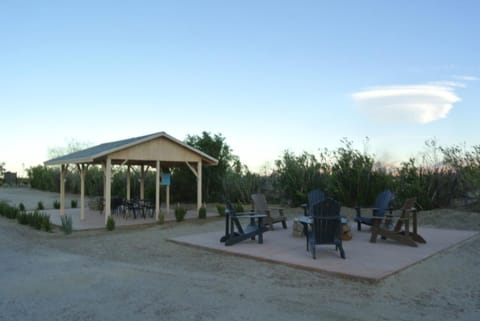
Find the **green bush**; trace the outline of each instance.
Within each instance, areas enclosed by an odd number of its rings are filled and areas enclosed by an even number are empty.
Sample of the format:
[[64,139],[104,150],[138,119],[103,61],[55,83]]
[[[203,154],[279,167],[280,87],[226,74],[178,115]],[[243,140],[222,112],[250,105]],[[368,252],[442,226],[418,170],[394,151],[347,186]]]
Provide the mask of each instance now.
[[60,209],[60,202],[57,200],[56,199],[53,203],[53,208],[56,209]]
[[160,224],[164,224],[164,214],[160,212],[158,218],[157,223]]
[[202,206],[198,211],[198,215],[199,219],[206,219],[207,215],[206,215],[207,213],[206,208]]
[[42,229],[50,233],[51,229],[50,216],[46,214],[42,214],[37,211],[33,211],[35,212],[19,212],[16,218],[18,223],[22,225],[29,225],[34,228],[38,230]]
[[112,216],[109,216],[107,220],[106,229],[109,231],[113,231],[115,228],[115,222]]
[[77,204],[78,204],[77,200],[71,200],[71,208],[77,208]]
[[41,214],[37,211],[34,211],[34,212],[28,215],[29,225],[34,228],[38,230],[40,230],[42,226],[43,218]]
[[61,215],[61,218],[62,228],[61,228],[66,235],[71,234],[73,229],[72,226],[73,225],[72,218],[67,215]]
[[176,207],[175,210],[175,217],[177,222],[180,222],[184,220],[186,213],[187,212],[185,208],[181,207]]
[[220,217],[221,215],[222,217],[225,216],[225,206],[223,205],[218,205],[216,206],[217,210],[218,213]]
[[52,228],[51,229],[50,216],[46,214],[45,214],[43,215],[42,216],[42,220],[41,225],[43,229],[47,232],[50,232]]
[[17,215],[17,222],[22,225],[28,225],[28,216],[29,214],[25,212],[22,212]]
[[235,212],[237,213],[244,212],[244,210],[243,206],[239,203],[235,204],[233,206]]
[[37,210],[43,210],[45,209],[44,206],[43,202],[41,201],[40,200],[37,204]]
[[7,205],[6,209],[5,216],[10,219],[16,219],[17,216],[20,211],[17,208]]
[[18,206],[19,211],[24,212],[25,212],[26,209],[24,204],[21,202],[20,202]]

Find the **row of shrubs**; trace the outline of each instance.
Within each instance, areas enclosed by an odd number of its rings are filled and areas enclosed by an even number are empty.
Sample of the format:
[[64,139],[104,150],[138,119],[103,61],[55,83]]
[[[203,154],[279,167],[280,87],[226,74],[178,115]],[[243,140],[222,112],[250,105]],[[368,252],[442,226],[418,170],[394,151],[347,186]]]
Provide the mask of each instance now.
[[[38,203],[37,209],[32,212],[27,212],[23,203],[20,203],[18,208],[11,206],[5,202],[1,201],[0,204],[0,215],[12,219],[17,219],[18,223],[24,225],[29,225],[39,230],[42,229],[49,232],[53,229],[50,221],[50,217],[51,216],[38,212],[44,208],[42,202]],[[61,218],[62,222],[61,230],[66,234],[72,234],[72,218],[66,215]],[[186,215],[187,211],[184,207],[177,206],[175,209],[175,217],[177,222],[183,221]],[[115,229],[115,222],[113,217],[109,217],[106,226],[107,230],[111,231]],[[198,211],[198,219],[206,219],[207,215],[206,207],[201,207]],[[225,215],[225,205],[217,205],[217,210],[220,217]],[[235,211],[242,212],[243,208],[241,204],[235,204],[234,207]],[[73,206],[73,200],[72,202],[72,208]]]
[[[53,203],[53,208],[56,209],[60,209],[60,202],[57,200],[56,199]],[[71,203],[71,208],[77,208],[78,203],[77,200],[71,200],[70,205]]]
[[[177,206],[175,209],[175,217],[177,222],[180,222],[184,220],[187,211],[184,207]],[[206,219],[207,215],[206,207],[202,206],[198,211],[198,218],[201,219]],[[218,205],[216,206],[219,216],[225,216],[225,206],[223,205]],[[243,212],[244,210],[243,206],[241,204],[237,203],[238,204],[233,204],[233,205],[235,212]]]
[[39,230],[43,229],[47,232],[51,232],[52,228],[49,215],[41,213],[36,210],[32,212],[21,212],[17,214],[17,219],[18,223],[24,225],[28,225]]
[[39,210],[34,210],[33,212],[29,212],[25,211],[24,204],[20,203],[19,207],[14,207],[3,201],[0,201],[0,215],[10,219],[16,219],[18,223],[24,225],[28,225],[39,230],[42,229],[48,232],[52,231],[52,228],[49,215],[39,212]]

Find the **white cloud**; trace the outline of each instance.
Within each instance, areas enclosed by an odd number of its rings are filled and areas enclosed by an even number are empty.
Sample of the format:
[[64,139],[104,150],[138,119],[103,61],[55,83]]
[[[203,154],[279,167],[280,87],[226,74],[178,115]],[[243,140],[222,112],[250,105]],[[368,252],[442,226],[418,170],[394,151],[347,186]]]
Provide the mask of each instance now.
[[461,100],[454,92],[454,88],[460,85],[449,85],[444,83],[442,84],[430,84],[376,87],[352,94],[353,98],[356,102],[359,109],[370,117],[380,122],[399,123],[409,122],[410,123],[429,123],[447,117],[448,112],[453,108],[453,104]]
[[454,76],[453,77],[453,78],[465,81],[475,81],[480,79],[480,78],[474,76],[460,75],[456,75]]

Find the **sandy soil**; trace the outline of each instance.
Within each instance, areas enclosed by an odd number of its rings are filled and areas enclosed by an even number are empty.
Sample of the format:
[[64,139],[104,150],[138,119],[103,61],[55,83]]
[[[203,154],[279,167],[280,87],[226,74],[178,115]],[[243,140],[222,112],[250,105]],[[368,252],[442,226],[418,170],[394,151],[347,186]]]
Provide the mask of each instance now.
[[[480,262],[480,235],[403,271],[377,284],[371,284],[254,260],[211,252],[166,241],[170,237],[224,229],[221,218],[210,218],[205,221],[193,220],[178,223],[118,229],[114,231],[85,231],[66,236],[57,230],[52,233],[40,232],[0,216],[0,320],[277,320],[480,320],[480,281],[478,269]],[[422,212],[420,224],[439,227],[480,230],[480,214],[453,210]]]

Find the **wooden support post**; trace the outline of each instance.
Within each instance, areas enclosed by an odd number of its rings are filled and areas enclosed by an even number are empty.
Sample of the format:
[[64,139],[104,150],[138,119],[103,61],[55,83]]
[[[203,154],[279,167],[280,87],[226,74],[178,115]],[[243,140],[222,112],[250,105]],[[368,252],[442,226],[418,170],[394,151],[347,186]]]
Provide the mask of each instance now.
[[131,165],[128,165],[127,168],[127,174],[126,191],[126,199],[129,201],[131,198]]
[[160,220],[159,219],[160,209],[160,173],[161,169],[160,168],[160,162],[158,159],[156,162],[156,180],[155,207],[155,213],[156,221]]
[[66,164],[62,164],[61,166],[60,177],[60,215],[63,216],[65,215],[65,178],[67,170],[67,166]]
[[83,221],[85,218],[85,178],[88,167],[88,165],[86,164],[77,164],[77,167],[80,173],[81,183],[81,191],[80,210],[80,219]]
[[199,210],[202,206],[202,162],[200,159],[197,164],[197,210]]
[[145,174],[145,170],[144,165],[141,165],[140,178],[140,200],[144,200],[144,188]]
[[112,172],[111,164],[111,160],[108,156],[106,161],[105,168],[105,196],[104,194],[105,204],[104,208],[105,210],[105,224],[107,224],[108,219],[111,215],[111,170]]

